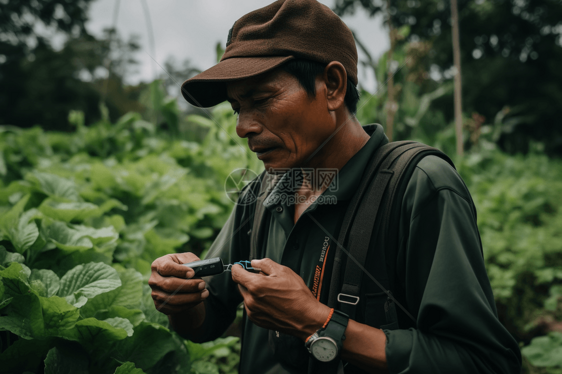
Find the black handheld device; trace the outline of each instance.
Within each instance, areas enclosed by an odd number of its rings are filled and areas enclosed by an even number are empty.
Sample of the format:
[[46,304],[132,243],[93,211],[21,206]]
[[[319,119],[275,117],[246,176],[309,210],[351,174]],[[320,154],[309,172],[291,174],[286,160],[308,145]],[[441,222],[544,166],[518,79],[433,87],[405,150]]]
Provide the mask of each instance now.
[[213,258],[182,264],[183,265],[191,268],[195,271],[195,276],[199,277],[215,275],[223,273],[225,271],[230,271],[233,264],[240,264],[244,269],[250,272],[255,273],[259,273],[261,269],[251,267],[251,261],[242,261],[236,262],[232,264],[224,265],[222,260],[219,256],[214,258]]
[[191,268],[195,271],[195,276],[200,277],[221,274],[224,270],[223,260],[219,257],[215,258],[207,259],[184,264],[183,265]]

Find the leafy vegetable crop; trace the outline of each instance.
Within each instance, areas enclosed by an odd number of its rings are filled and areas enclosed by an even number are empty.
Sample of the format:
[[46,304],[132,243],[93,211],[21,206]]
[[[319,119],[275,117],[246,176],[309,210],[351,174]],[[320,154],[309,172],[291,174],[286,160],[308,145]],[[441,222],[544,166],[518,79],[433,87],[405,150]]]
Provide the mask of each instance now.
[[[128,114],[113,124],[106,120],[87,127],[80,112],[72,112],[69,119],[77,127],[74,133],[43,132],[39,127],[28,129],[6,126],[0,128],[0,364],[2,373],[40,372],[51,373],[236,373],[240,344],[237,338],[229,337],[202,344],[185,341],[168,329],[167,317],[155,310],[147,283],[151,262],[157,257],[177,251],[193,251],[202,257],[234,206],[224,191],[226,178],[234,170],[245,167],[260,173],[261,164],[248,150],[244,140],[238,138],[235,132],[236,121],[228,105],[220,105],[214,109],[211,120],[197,115],[182,119],[173,101],[166,100],[159,104],[156,99],[156,115],[160,106],[166,118],[177,126],[171,135],[135,113]],[[483,136],[478,147],[456,164],[475,200],[487,267],[502,322],[522,345],[526,373],[561,372],[562,366],[558,357],[562,345],[560,337],[562,282],[562,162],[549,159],[536,150],[525,156],[510,156],[498,151],[490,140]],[[434,136],[434,141],[449,145],[449,133]],[[422,116],[415,126],[424,126],[428,119]],[[416,127],[418,133],[433,133]],[[372,122],[359,117],[361,123]]]
[[231,170],[256,165],[242,142],[234,134],[235,121],[230,111],[224,107],[217,107],[212,118],[226,129],[227,134],[210,120],[202,117],[189,118],[205,133],[197,142],[171,137],[134,113],[128,114],[114,124],[104,120],[87,128],[80,113],[71,113],[70,119],[76,126],[75,133],[45,133],[38,127],[26,130],[5,126],[0,129],[0,365],[3,373],[37,372],[54,373],[201,373],[231,372],[236,369],[238,338],[229,338],[199,345],[184,340],[169,330],[167,318],[155,309],[147,283],[151,263],[155,258],[176,251],[203,252],[223,225],[233,205],[224,192],[224,181]]

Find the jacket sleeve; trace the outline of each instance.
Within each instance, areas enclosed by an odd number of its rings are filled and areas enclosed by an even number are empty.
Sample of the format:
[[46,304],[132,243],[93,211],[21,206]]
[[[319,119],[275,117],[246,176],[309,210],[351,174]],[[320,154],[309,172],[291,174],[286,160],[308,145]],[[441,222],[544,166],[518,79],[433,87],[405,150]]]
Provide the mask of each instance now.
[[431,156],[423,159],[418,165],[409,183],[403,200],[397,273],[405,282],[407,307],[417,315],[417,328],[405,330],[384,330],[387,337],[386,351],[388,366],[391,373],[412,374],[416,373],[499,374],[520,373],[521,357],[517,343],[498,319],[494,299],[483,261],[481,241],[476,223],[476,212],[468,190],[454,169],[437,157]]

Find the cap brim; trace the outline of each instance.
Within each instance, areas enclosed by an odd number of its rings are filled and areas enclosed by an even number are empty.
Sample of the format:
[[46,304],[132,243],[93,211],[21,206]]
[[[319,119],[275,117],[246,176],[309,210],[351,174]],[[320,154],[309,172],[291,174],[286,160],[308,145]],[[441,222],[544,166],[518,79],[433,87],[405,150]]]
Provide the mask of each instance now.
[[294,56],[277,56],[263,57],[240,57],[230,58],[222,61],[216,65],[189,79],[184,82],[181,87],[181,91],[184,98],[191,104],[198,107],[210,107],[219,104],[227,99],[226,90],[226,82],[234,81],[253,77],[267,72],[294,58]]

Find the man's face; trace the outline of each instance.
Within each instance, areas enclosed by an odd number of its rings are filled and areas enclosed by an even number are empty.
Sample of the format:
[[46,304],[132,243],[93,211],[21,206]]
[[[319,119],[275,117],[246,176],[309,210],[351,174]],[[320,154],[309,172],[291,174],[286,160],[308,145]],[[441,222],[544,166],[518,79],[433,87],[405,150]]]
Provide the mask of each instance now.
[[236,130],[239,137],[248,138],[249,148],[256,153],[258,158],[264,162],[266,170],[284,168],[305,167],[304,163],[309,157],[335,129],[331,126],[332,116],[328,110],[328,106],[326,98],[326,88],[320,76],[316,78],[316,97],[311,99],[295,77],[283,71],[276,70],[269,73],[240,81],[227,83],[227,94],[233,109],[239,113]]

